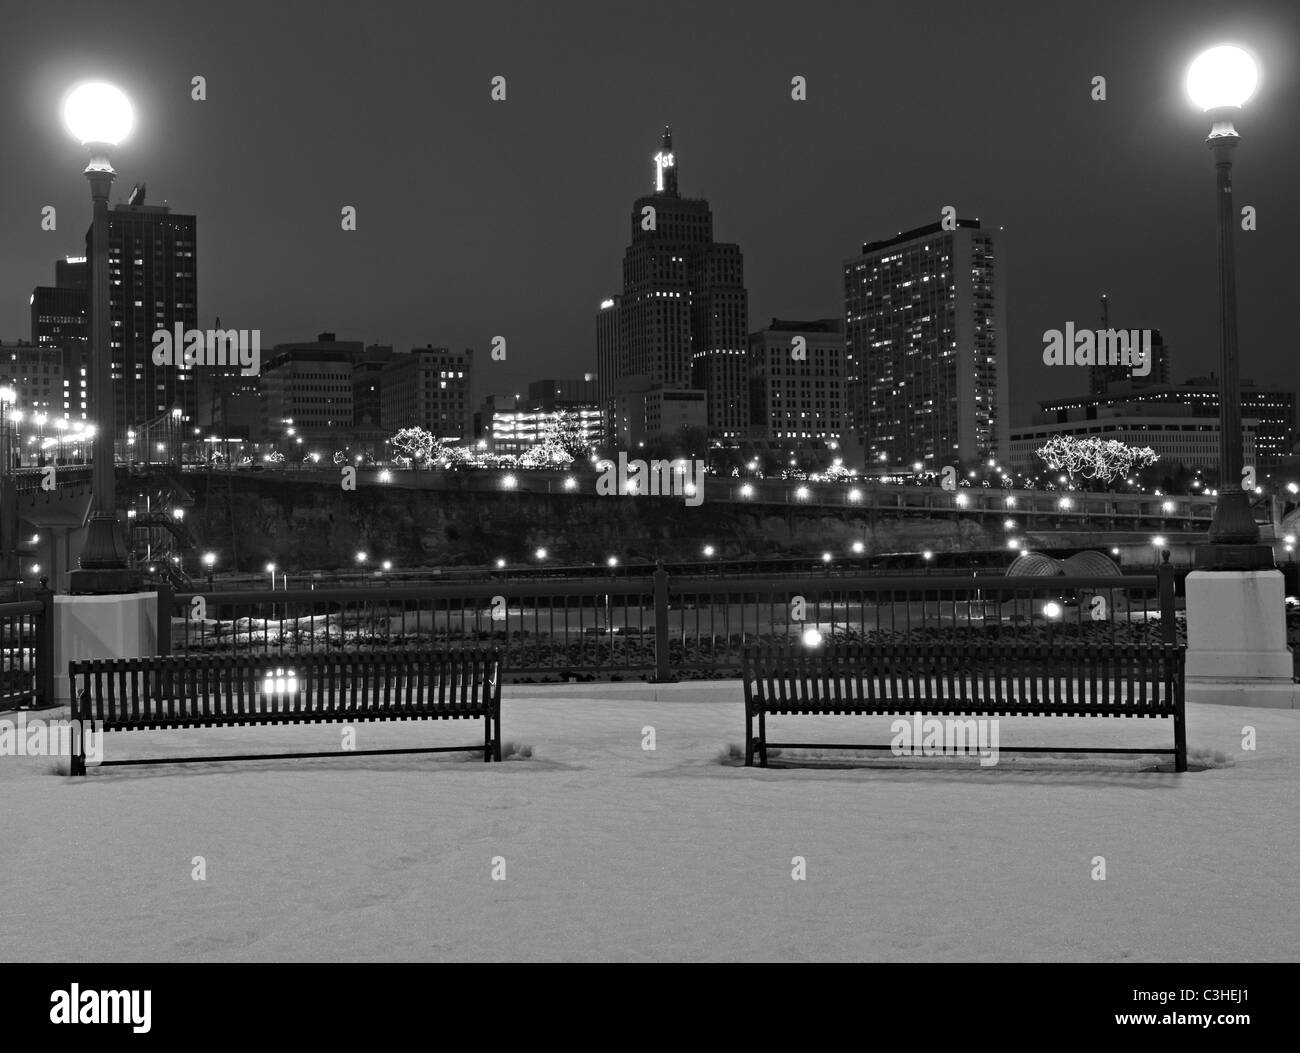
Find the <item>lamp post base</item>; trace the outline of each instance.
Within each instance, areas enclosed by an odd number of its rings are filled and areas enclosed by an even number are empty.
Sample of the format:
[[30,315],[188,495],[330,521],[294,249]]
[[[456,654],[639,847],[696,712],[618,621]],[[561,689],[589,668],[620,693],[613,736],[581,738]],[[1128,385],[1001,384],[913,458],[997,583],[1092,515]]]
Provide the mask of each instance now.
[[1240,571],[1273,570],[1276,565],[1272,547],[1267,544],[1223,544],[1211,542],[1196,546],[1194,553],[1194,565],[1196,570],[1219,571]]
[[68,592],[72,594],[95,595],[113,595],[134,593],[140,591],[141,578],[138,572],[129,568],[88,569],[79,568],[68,572]]

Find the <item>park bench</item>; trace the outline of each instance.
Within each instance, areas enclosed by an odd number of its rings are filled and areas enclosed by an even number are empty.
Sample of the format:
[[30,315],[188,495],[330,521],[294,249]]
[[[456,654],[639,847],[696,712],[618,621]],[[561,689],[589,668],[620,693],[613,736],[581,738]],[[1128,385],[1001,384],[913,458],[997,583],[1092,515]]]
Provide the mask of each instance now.
[[766,717],[778,715],[902,715],[981,717],[1061,716],[1173,718],[1173,748],[1128,748],[1000,747],[1000,752],[1044,752],[1174,754],[1176,772],[1187,771],[1184,695],[1184,647],[1174,643],[1110,644],[982,642],[978,644],[902,642],[851,642],[794,650],[787,646],[749,645],[742,656],[746,718],[746,765],[767,766],[768,749],[892,749],[889,745],[772,742],[767,739]]
[[[483,719],[483,742],[472,745],[348,751],[348,755],[481,751],[484,761],[501,760],[499,655],[494,649],[475,650],[354,652],[287,656],[183,655],[70,662],[73,721],[92,721],[95,730],[117,731],[398,720]],[[75,737],[81,747],[71,760],[71,775],[85,775],[84,735]],[[254,756],[258,759],[337,756],[340,751]],[[171,758],[114,759],[103,764],[169,763]],[[183,758],[207,761],[250,759],[248,755]]]

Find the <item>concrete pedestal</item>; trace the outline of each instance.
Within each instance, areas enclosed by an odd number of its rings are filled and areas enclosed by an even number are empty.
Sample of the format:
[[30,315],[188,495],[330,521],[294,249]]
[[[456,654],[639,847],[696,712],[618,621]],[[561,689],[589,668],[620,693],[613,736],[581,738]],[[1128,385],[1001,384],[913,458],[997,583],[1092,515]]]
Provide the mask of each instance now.
[[68,704],[72,698],[67,667],[70,661],[90,659],[151,656],[157,654],[157,593],[133,593],[114,595],[54,596],[55,638],[54,694],[58,704]]
[[1186,580],[1186,604],[1187,622],[1186,697],[1188,702],[1295,708],[1300,694],[1294,681],[1294,662],[1286,640],[1283,576],[1279,571],[1197,571],[1190,573]]

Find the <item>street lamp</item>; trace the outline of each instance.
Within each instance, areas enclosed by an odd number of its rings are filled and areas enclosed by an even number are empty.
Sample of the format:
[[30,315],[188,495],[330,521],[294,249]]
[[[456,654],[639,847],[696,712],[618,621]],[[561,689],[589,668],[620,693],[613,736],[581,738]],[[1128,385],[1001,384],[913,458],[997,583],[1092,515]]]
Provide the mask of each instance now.
[[1219,326],[1220,378],[1220,490],[1209,532],[1210,545],[1197,552],[1197,566],[1225,569],[1271,568],[1274,564],[1271,547],[1258,545],[1259,531],[1241,481],[1243,460],[1237,330],[1234,240],[1236,217],[1232,195],[1231,162],[1239,137],[1233,122],[1241,107],[1252,97],[1259,82],[1256,61],[1242,48],[1222,44],[1200,53],[1189,67],[1186,77],[1187,96],[1210,117],[1211,129],[1206,141],[1213,155],[1217,178]]
[[69,575],[71,592],[120,593],[132,590],[133,577],[127,568],[126,551],[116,514],[114,439],[115,412],[110,337],[108,250],[108,197],[115,174],[109,159],[109,151],[129,135],[135,120],[131,103],[120,89],[103,82],[88,82],[76,86],[63,101],[63,118],[69,132],[89,150],[90,160],[84,172],[90,185],[93,207],[90,261],[90,346],[93,416],[102,424],[95,437],[92,483],[92,503],[78,569]]
[[216,554],[210,551],[204,553],[202,557],[202,561],[206,569],[208,582],[209,590],[213,590],[213,576],[216,559]]

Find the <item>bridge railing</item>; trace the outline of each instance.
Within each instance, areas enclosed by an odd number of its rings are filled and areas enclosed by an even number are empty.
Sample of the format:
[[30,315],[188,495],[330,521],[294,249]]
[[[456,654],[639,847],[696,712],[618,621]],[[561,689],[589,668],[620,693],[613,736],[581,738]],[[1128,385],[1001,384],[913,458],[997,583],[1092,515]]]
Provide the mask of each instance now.
[[[978,486],[946,491],[939,487],[880,483],[871,479],[826,481],[706,475],[702,501],[734,504],[833,507],[921,516],[943,514],[1017,517],[1040,528],[1048,521],[1068,525],[1099,518],[1131,522],[1136,529],[1197,529],[1213,517],[1215,498],[1208,494],[1153,495],[1116,492],[1026,490]],[[364,467],[357,472],[358,486],[387,485],[466,493],[506,492],[574,496],[594,493],[596,474],[588,464],[567,471],[482,468],[453,470]],[[262,465],[252,478],[265,471],[278,480],[337,484],[338,467],[330,465]],[[643,497],[648,500],[684,501],[683,496]],[[1256,512],[1269,522],[1268,508]]]
[[[69,465],[49,466],[54,472],[52,483],[55,490],[77,487],[87,487],[91,485],[93,469],[91,465]],[[45,481],[48,476],[45,468],[23,468],[14,471],[10,477],[16,494],[20,496],[31,496],[48,492]]]
[[38,708],[53,704],[54,640],[53,593],[49,590],[34,590],[28,594],[0,603],[0,710],[19,708]]
[[1177,638],[1173,568],[1166,562],[1155,574],[1093,577],[911,576],[674,577],[661,570],[646,579],[543,580],[304,590],[159,593],[159,653],[264,655],[285,662],[300,654],[431,646],[495,646],[502,652],[504,668],[512,679],[643,679],[706,678],[736,675],[743,647],[749,642],[789,642],[815,646],[818,640],[1042,641],[1066,639],[1102,646]]

